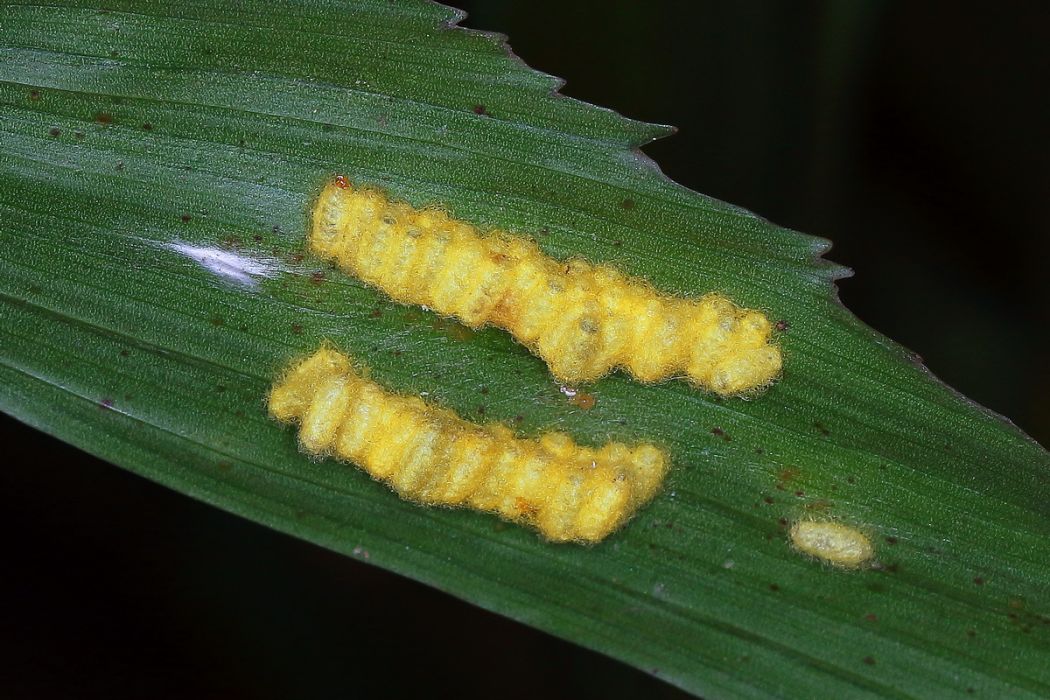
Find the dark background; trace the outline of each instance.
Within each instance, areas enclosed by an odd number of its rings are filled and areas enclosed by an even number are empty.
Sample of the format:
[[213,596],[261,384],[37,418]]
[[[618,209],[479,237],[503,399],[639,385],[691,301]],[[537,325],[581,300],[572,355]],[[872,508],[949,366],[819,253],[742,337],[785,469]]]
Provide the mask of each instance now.
[[[682,133],[645,148],[671,178],[697,190],[746,207],[780,224],[835,240],[830,258],[855,268],[858,276],[840,283],[842,300],[867,323],[919,353],[938,376],[976,400],[1009,417],[1044,444],[1050,443],[1049,285],[1050,231],[1045,206],[1050,189],[1050,22],[1044,2],[973,5],[896,2],[490,2],[461,3],[472,13],[467,26],[508,33],[518,54],[532,66],[570,80],[563,92],[640,119],[678,125]],[[8,535],[0,587],[0,695],[19,698],[84,697],[288,698],[454,694],[460,697],[680,697],[677,691],[610,660],[473,608],[438,592],[227,515],[140,479],[3,417],[3,444],[22,446],[0,475],[5,506],[0,526]]]

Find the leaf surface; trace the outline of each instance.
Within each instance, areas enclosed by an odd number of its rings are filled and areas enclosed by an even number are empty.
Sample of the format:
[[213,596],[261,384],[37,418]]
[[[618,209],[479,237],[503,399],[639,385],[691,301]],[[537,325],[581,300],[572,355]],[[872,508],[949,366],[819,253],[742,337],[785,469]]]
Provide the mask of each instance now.
[[[1050,695],[1050,457],[1019,430],[940,384],[906,351],[861,324],[837,302],[833,281],[845,271],[819,257],[827,245],[669,182],[636,148],[668,131],[551,93],[560,83],[509,57],[503,38],[454,28],[454,11],[422,2],[171,2],[74,0],[0,7],[0,282],[2,407],[6,412],[132,471],[245,517],[438,587],[466,600],[622,659],[696,693],[712,697],[895,697],[980,694],[1014,698]],[[532,236],[548,254],[612,263],[666,290],[692,296],[716,290],[783,321],[784,377],[754,400],[720,399],[676,381],[645,387],[618,373],[584,389],[597,399],[590,411],[571,403],[535,357],[495,328],[473,333],[421,309],[403,307],[305,253],[304,236],[311,199],[334,173],[381,186],[416,205],[439,203],[463,219]],[[413,506],[353,467],[304,457],[293,434],[267,418],[264,396],[279,370],[326,339],[364,361],[379,381],[481,420],[504,421],[526,436],[557,427],[585,442],[653,440],[667,447],[675,463],[663,493],[622,531],[598,546],[553,545],[485,514]],[[856,572],[828,568],[791,550],[786,529],[799,517],[834,518],[860,526],[875,541],[878,566]]]

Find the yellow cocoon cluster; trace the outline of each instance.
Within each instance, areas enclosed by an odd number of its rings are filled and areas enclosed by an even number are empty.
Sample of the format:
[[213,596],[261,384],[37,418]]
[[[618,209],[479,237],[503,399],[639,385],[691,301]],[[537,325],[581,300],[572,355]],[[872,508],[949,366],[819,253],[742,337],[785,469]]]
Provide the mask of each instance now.
[[640,506],[651,499],[659,487],[669,466],[665,452],[649,444],[633,447],[613,442],[595,450],[577,445],[567,434],[552,432],[535,439],[519,439],[507,427],[496,424],[481,426],[461,419],[451,411],[429,405],[418,398],[394,394],[355,373],[349,358],[326,346],[288,371],[275,385],[269,397],[269,412],[280,421],[300,423],[299,441],[305,451],[314,455],[331,455],[354,462],[376,478],[387,483],[404,498],[423,503],[467,507],[496,513],[508,520],[531,525],[552,541],[599,542],[629,519]]
[[856,568],[868,562],[874,556],[874,549],[869,538],[857,529],[837,522],[810,520],[800,520],[794,524],[790,532],[791,541],[798,550],[834,565],[847,568]]
[[565,383],[590,382],[621,366],[644,383],[684,375],[694,384],[725,396],[747,392],[771,383],[781,370],[781,352],[770,340],[770,322],[762,312],[740,308],[721,295],[711,293],[696,299],[683,299],[659,293],[644,281],[626,276],[611,267],[576,259],[562,261],[549,257],[528,239],[495,230],[483,235],[477,228],[435,209],[418,210],[403,202],[393,201],[377,190],[355,187],[340,177],[324,188],[314,211],[310,242],[317,255],[336,260],[343,269],[402,303],[423,305],[475,328],[489,324],[505,329],[545,361],[556,378]]

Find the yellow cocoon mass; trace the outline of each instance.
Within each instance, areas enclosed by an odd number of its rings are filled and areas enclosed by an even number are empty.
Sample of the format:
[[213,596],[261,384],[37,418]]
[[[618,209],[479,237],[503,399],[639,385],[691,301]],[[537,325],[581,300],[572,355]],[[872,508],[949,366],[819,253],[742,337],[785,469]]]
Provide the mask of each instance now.
[[598,542],[617,529],[657,492],[670,462],[664,452],[651,444],[632,446],[614,441],[596,449],[578,445],[565,433],[551,432],[534,439],[522,439],[500,424],[480,425],[468,422],[449,410],[427,404],[419,398],[398,395],[355,373],[349,357],[325,346],[310,357],[296,364],[274,385],[269,398],[269,410],[277,420],[300,424],[299,442],[303,450],[313,455],[327,455],[353,462],[409,500],[426,504],[467,507],[495,513],[505,519],[535,527],[549,541]]
[[530,240],[501,231],[484,232],[437,209],[416,209],[403,202],[390,200],[379,190],[355,187],[341,176],[325,187],[315,207],[310,237],[311,250],[324,258],[336,260],[341,268],[400,302],[425,306],[474,328],[489,324],[506,330],[545,361],[557,380],[570,384],[592,381],[619,367],[644,383],[682,376],[696,386],[724,395],[743,394],[766,386],[779,374],[782,362],[780,348],[770,341],[770,320],[760,311],[741,308],[715,292],[690,300],[660,293],[643,280],[629,277],[610,267],[575,259],[564,261],[548,257]]

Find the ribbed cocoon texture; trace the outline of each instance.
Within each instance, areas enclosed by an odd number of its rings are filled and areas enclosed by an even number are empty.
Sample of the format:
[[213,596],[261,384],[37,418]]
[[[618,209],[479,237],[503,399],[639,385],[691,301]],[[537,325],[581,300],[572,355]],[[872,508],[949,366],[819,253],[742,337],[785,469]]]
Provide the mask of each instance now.
[[314,209],[310,240],[311,249],[323,258],[336,260],[342,269],[405,304],[422,305],[474,328],[489,324],[506,330],[545,361],[557,380],[571,384],[592,381],[619,367],[646,383],[684,375],[693,385],[724,395],[748,393],[768,385],[780,373],[781,349],[770,341],[771,324],[762,312],[740,308],[715,292],[692,300],[659,293],[643,280],[628,277],[611,267],[574,259],[563,261],[546,256],[532,241],[497,230],[486,233],[437,209],[416,209],[403,202],[393,201],[376,189],[356,187],[340,176],[324,188]]
[[521,439],[502,424],[480,425],[463,420],[449,410],[429,405],[419,398],[397,395],[354,372],[350,358],[329,347],[324,347],[294,366],[274,385],[269,398],[270,413],[280,421],[300,423],[299,441],[303,450],[314,455],[330,455],[355,463],[407,499],[426,504],[467,507],[495,513],[508,520],[533,526],[549,541],[598,542],[617,529],[656,493],[670,465],[665,452],[649,444],[630,446],[613,441],[596,450],[578,445],[564,433],[551,432],[534,439]]

